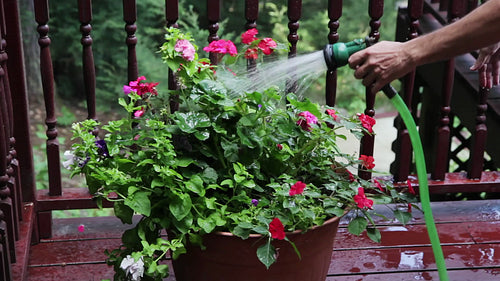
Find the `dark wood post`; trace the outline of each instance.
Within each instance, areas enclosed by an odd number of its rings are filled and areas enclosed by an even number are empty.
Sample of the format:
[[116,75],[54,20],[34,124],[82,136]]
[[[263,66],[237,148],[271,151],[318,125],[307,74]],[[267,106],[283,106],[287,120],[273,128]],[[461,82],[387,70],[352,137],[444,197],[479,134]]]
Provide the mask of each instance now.
[[90,0],[78,0],[79,19],[81,24],[80,29],[82,36],[81,40],[82,48],[82,60],[83,70],[84,88],[87,101],[87,105],[88,119],[96,119],[96,100],[95,93],[96,83],[94,59],[92,49],[93,40],[90,34],[92,29],[90,22],[92,21],[92,6]]
[[[217,33],[219,29],[220,13],[220,0],[207,0],[207,10],[208,24],[208,28],[209,34],[207,39],[209,43],[210,42],[220,39]],[[217,53],[209,53],[209,57],[212,64],[219,64]]]
[[127,69],[128,77],[127,75],[128,81],[135,81],[138,77],[138,69],[136,51],[137,38],[135,35],[137,28],[136,24],[137,16],[136,0],[123,0],[123,18],[125,22],[125,30],[127,34],[126,43],[128,50],[128,65]]
[[[297,43],[299,39],[298,31],[299,27],[299,21],[301,17],[302,5],[302,0],[288,0],[288,17],[289,21],[288,25],[289,33],[287,38],[290,44],[290,48],[288,58],[292,58],[296,57],[297,51]],[[286,89],[287,93],[294,92],[294,94],[297,90],[297,80],[294,74],[295,69],[289,69],[291,79],[286,81]]]
[[[245,16],[246,20],[245,29],[247,30],[255,28],[257,28],[257,24],[256,22],[258,18],[259,8],[259,1],[257,0],[246,0],[245,3]],[[256,60],[254,59],[247,59],[247,70],[250,72],[255,71],[256,65]]]
[[[375,39],[375,43],[378,41],[380,36],[379,29],[381,25],[380,19],[383,14],[383,0],[370,0],[369,3],[368,12],[371,19],[370,24],[371,30],[369,36]],[[362,138],[360,148],[360,154],[362,155],[373,156],[374,148],[374,142],[375,136],[373,135],[365,134]],[[375,113],[374,107],[375,101],[375,94],[371,92],[369,88],[367,88],[365,94],[366,92],[366,108],[364,112],[367,116],[374,117]],[[359,176],[364,179],[371,179],[371,173],[369,172],[360,170]]]
[[[172,27],[177,28],[178,26],[177,21],[179,17],[178,0],[165,0],[165,7],[166,27]],[[174,75],[172,70],[168,69],[168,90],[175,90],[178,88],[176,79]],[[170,108],[171,112],[176,112],[179,108],[179,104],[175,95],[170,97]]]
[[[337,43],[339,39],[338,29],[340,24],[339,25],[339,20],[342,14],[342,8],[343,0],[328,0],[328,13],[329,21],[328,25],[329,29],[328,39],[328,43],[331,44]],[[333,70],[328,70],[326,74],[325,93],[326,105],[334,107],[336,102],[337,86],[337,69]]]
[[[441,94],[441,118],[439,122],[439,126],[437,132],[437,143],[436,160],[434,168],[431,174],[431,178],[435,180],[444,180],[445,174],[448,170],[449,162],[448,158],[450,149],[450,139],[451,135],[450,130],[450,105],[452,94],[454,80],[455,66],[455,60],[452,58],[445,63],[445,71],[444,69],[445,76],[443,79]],[[456,1],[451,1],[451,5],[449,5],[448,16],[448,22],[451,23],[459,19],[460,16],[465,12],[466,4],[466,0],[460,0]]]
[[[398,136],[394,144],[395,156],[395,160],[393,164],[391,164],[391,170],[394,176],[394,181],[399,182],[406,181],[411,170],[412,162],[412,152],[411,141],[406,127],[399,116],[395,121],[395,126],[398,130]],[[407,40],[411,40],[418,37],[419,19],[422,15],[423,11],[423,0],[410,0],[408,3],[408,15],[410,20],[408,32],[409,32]],[[403,78],[403,99],[410,110],[412,109],[413,92],[415,88],[415,69],[414,69]]]

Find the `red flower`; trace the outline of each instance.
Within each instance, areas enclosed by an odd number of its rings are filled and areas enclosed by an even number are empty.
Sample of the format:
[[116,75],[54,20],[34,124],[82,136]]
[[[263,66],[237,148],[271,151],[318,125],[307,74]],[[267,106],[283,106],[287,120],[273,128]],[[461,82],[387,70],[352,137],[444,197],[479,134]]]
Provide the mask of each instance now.
[[355,178],[353,174],[348,170],[347,171],[349,178],[349,180],[351,183],[355,181]]
[[374,162],[374,158],[372,156],[362,155],[361,155],[359,159],[360,160],[362,161],[362,166],[363,166],[368,169],[373,169],[375,166]]
[[244,54],[244,57],[248,59],[257,59],[258,57],[258,49],[254,48],[250,48],[246,50]]
[[306,185],[306,184],[300,181],[297,181],[293,186],[292,184],[290,191],[289,190],[289,195],[292,196],[300,194],[302,194],[304,189],[305,189]]
[[258,45],[258,48],[261,49],[264,54],[267,55],[271,54],[277,46],[277,43],[271,38],[265,38],[261,40]]
[[277,144],[277,148],[280,150],[282,150],[283,149],[283,145],[281,144]]
[[358,194],[353,197],[354,200],[359,208],[372,208],[373,204],[373,200],[367,198],[364,192],[364,191],[363,187],[359,187],[358,190]]
[[203,50],[207,52],[224,54],[228,53],[232,56],[236,56],[237,54],[237,49],[233,42],[231,40],[227,40],[221,39],[222,40],[217,40],[210,42],[208,46],[204,47]]
[[411,203],[408,203],[408,213],[411,213],[412,211],[412,207]]
[[327,108],[326,113],[329,115],[336,121],[338,120],[338,116],[336,115],[336,111],[333,109],[328,109]]
[[279,218],[274,218],[269,225],[269,231],[271,234],[271,236],[272,238],[281,240],[285,239],[285,234],[284,227],[282,223]]
[[382,186],[378,180],[374,179],[373,180],[374,184],[378,187],[381,192],[384,192],[384,190]]
[[373,133],[373,128],[371,128],[375,125],[376,121],[371,117],[367,115],[363,114],[358,114],[358,117],[361,122],[363,127],[369,131],[371,133]]
[[253,28],[248,30],[241,35],[242,43],[245,44],[249,45],[249,44],[258,39],[254,36],[257,34],[258,34],[258,30],[255,28]]
[[407,182],[408,188],[409,193],[410,193],[414,195],[416,194],[415,190],[413,188],[410,180],[408,178]]

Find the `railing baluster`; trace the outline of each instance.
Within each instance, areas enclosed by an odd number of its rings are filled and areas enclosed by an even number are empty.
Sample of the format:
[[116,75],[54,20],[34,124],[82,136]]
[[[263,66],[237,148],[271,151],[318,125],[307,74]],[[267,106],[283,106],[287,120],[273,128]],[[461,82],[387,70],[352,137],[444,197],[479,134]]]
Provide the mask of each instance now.
[[[338,32],[339,24],[339,20],[342,14],[342,0],[328,0],[328,13],[329,21],[328,25],[329,29],[328,40],[329,44],[333,44],[339,41],[339,36]],[[337,69],[327,71],[326,75],[325,92],[326,105],[334,107],[336,102],[337,86]]]
[[[259,1],[257,0],[246,0],[245,3],[245,16],[246,20],[245,29],[248,30],[253,28],[257,28],[257,24],[256,22],[258,18],[259,8]],[[256,67],[256,60],[254,59],[247,59],[247,70],[250,72],[254,71]]]
[[[371,30],[369,36],[375,39],[375,41],[378,41],[380,37],[379,29],[381,25],[380,19],[383,14],[383,0],[370,0],[369,5],[368,12],[371,19],[370,24]],[[360,154],[362,155],[373,156],[374,148],[374,135],[365,134],[362,138],[360,148]],[[366,88],[366,108],[364,112],[367,116],[374,117],[375,113],[374,107],[375,101],[375,94],[371,92],[369,88]],[[371,179],[371,173],[360,169],[359,176],[364,179]]]
[[[92,28],[90,23],[92,20],[92,7],[91,0],[78,0],[79,19],[81,24],[80,29],[82,36],[81,40],[82,48],[83,75],[85,92],[87,100],[88,119],[96,119],[96,98],[95,93],[96,83],[94,59],[92,49],[93,38],[90,35]],[[95,134],[97,134],[96,130]]]
[[[179,17],[178,0],[165,0],[165,5],[166,27],[173,27],[177,29],[178,25],[177,21]],[[176,90],[178,87],[177,82],[172,70],[168,69],[168,90]],[[170,108],[171,112],[176,112],[179,108],[179,104],[177,100],[176,96],[170,96]]]
[[[441,115],[440,124],[437,133],[437,143],[436,160],[434,168],[430,177],[435,180],[444,180],[449,164],[448,156],[450,148],[450,138],[451,134],[450,125],[450,105],[454,81],[455,65],[455,60],[452,58],[446,62],[444,71],[445,77],[443,78],[441,104]],[[457,20],[465,12],[466,4],[465,0],[451,1],[448,12],[448,22],[451,23]]]
[[[299,39],[298,31],[299,27],[299,21],[301,17],[302,5],[302,0],[288,0],[288,17],[289,21],[288,25],[289,33],[287,38],[290,44],[290,49],[288,54],[288,58],[296,57],[297,51],[297,43]],[[286,81],[286,92],[288,93],[297,91],[297,79],[294,74],[295,70],[290,68],[289,73],[291,78]]]
[[123,18],[125,22],[125,29],[127,33],[126,44],[128,48],[128,81],[135,81],[138,77],[138,69],[136,51],[137,38],[135,35],[137,28],[136,24],[137,16],[137,9],[135,0],[123,0]]
[[0,276],[4,279],[1,280],[12,280],[12,269],[11,264],[12,262],[10,258],[9,252],[11,252],[7,232],[7,225],[4,219],[5,217],[1,210],[0,212],[0,267],[3,269]]
[[489,94],[489,89],[484,88],[480,87],[479,94],[477,109],[476,122],[475,129],[473,133],[471,148],[471,153],[469,161],[468,173],[468,177],[472,179],[480,179],[481,177],[484,165],[484,154],[486,145],[487,137],[486,113],[487,107],[487,98]]
[[[406,128],[399,115],[394,122],[395,127],[398,129],[398,136],[394,143],[395,151],[395,161],[391,165],[391,170],[394,176],[394,180],[397,182],[402,182],[407,180],[412,164],[412,147],[407,128]],[[422,15],[423,11],[423,0],[410,0],[408,3],[408,13],[410,21],[409,28],[408,40],[418,37],[419,19]],[[415,87],[415,69],[403,78],[403,93],[404,95],[403,99],[410,110],[412,108],[411,104]]]
[[[207,0],[207,7],[208,27],[209,33],[208,38],[208,42],[213,42],[211,41],[219,40],[217,33],[219,29],[220,13],[220,2],[222,1],[216,0]],[[219,63],[217,54],[212,52],[208,54],[212,64],[217,64]]]
[[[18,170],[15,174],[18,180],[16,192],[17,196],[17,205],[18,213],[22,212],[22,203],[23,199],[30,202],[34,202],[35,187],[34,174],[34,170],[32,158],[32,149],[31,138],[26,137],[29,133],[30,126],[29,123],[26,83],[24,68],[24,61],[23,52],[11,51],[7,60],[8,76],[9,81],[17,81],[14,83],[9,83],[12,103],[12,108],[15,108],[13,120],[13,132],[15,139],[16,156],[17,166],[15,166]],[[18,1],[4,1],[6,29],[10,31],[4,35],[10,50],[22,50],[22,42]]]
[[48,35],[49,29],[48,23],[49,19],[49,11],[48,0],[34,0],[35,7],[35,18],[38,25],[37,30],[39,34],[38,42],[40,47],[40,65],[43,91],[46,111],[46,118],[45,122],[47,126],[46,134],[48,138],[46,142],[46,146],[49,177],[49,195],[54,196],[61,195],[62,191],[61,184],[60,157],[59,156],[59,143],[57,138],[58,134],[56,126],[57,120],[55,116],[54,83],[53,69],[50,48],[51,40]]
[[[15,241],[18,236],[17,211],[12,198],[13,192],[15,188],[14,168],[12,164],[15,155],[11,151],[13,143],[11,137],[13,134],[12,112],[10,94],[10,92],[5,91],[9,89],[6,77],[6,69],[4,69],[7,59],[7,55],[5,51],[6,43],[4,38],[5,23],[2,16],[0,24],[0,109],[2,117],[0,140],[3,144],[1,148],[3,156],[0,156],[0,161],[4,162],[0,171],[0,195],[0,210],[3,212],[7,230],[7,240],[9,244],[10,258],[13,263],[16,259],[15,252]],[[0,14],[3,15],[3,3],[0,3]]]

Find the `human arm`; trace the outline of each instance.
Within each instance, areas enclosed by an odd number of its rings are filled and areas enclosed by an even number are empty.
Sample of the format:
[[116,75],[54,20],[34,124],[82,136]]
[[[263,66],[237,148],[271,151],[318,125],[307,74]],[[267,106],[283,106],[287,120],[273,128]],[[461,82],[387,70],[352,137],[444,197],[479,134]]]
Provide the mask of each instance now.
[[461,19],[436,31],[403,43],[383,41],[352,55],[349,59],[349,66],[355,70],[354,76],[359,79],[363,79],[363,85],[371,87],[371,92],[377,92],[385,85],[406,74],[419,65],[446,59],[500,42],[500,0],[490,0],[474,10]]
[[499,84],[500,58],[500,43],[497,43],[481,49],[480,48],[478,59],[477,57],[475,64],[469,69],[474,70],[478,70],[480,75],[480,86],[486,88],[491,88],[491,87]]

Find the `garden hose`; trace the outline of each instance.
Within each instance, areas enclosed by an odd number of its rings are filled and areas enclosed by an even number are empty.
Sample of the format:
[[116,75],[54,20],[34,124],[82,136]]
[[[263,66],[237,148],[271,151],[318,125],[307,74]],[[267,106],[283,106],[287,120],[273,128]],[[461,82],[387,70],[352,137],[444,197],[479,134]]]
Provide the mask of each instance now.
[[[426,225],[439,275],[440,281],[449,281],[445,261],[438,234],[431,209],[426,168],[422,145],[420,139],[415,123],[406,105],[395,89],[388,83],[382,90],[391,101],[399,113],[408,131],[414,152],[418,178],[421,207],[423,211]],[[338,67],[347,65],[349,56],[356,52],[366,48],[375,42],[374,38],[367,37],[364,39],[358,39],[345,43],[338,43],[326,45],[323,50],[325,61],[329,71],[335,70]]]
[[389,84],[382,88],[383,91],[398,111],[408,131],[414,152],[419,186],[419,194],[421,205],[424,215],[425,222],[433,251],[438,272],[441,281],[449,281],[445,261],[438,234],[431,209],[427,177],[426,166],[424,159],[423,149],[417,129],[414,121],[409,110],[404,102],[395,89]]

